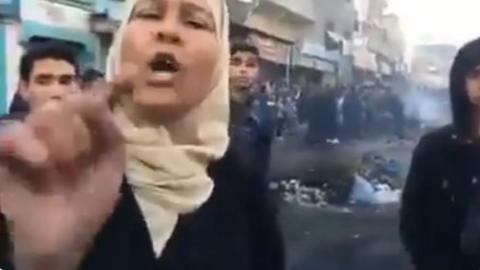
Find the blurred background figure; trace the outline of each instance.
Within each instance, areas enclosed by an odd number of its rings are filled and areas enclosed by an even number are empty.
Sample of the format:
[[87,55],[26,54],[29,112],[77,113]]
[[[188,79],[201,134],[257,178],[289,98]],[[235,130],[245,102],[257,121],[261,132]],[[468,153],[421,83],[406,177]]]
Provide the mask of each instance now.
[[311,92],[311,96],[308,98],[307,105],[308,129],[306,137],[307,144],[335,144],[339,142],[338,136],[339,128],[337,113],[337,100],[335,90],[331,85],[324,88],[320,87]]
[[89,89],[96,83],[105,81],[105,77],[104,73],[93,68],[89,68],[83,72],[81,79],[81,88],[84,89]]
[[365,111],[363,102],[362,102],[359,88],[351,87],[347,92],[344,98],[344,101],[342,105],[343,121],[344,125],[343,126],[344,134],[347,139],[360,139],[362,136],[363,129],[365,121],[364,120]]

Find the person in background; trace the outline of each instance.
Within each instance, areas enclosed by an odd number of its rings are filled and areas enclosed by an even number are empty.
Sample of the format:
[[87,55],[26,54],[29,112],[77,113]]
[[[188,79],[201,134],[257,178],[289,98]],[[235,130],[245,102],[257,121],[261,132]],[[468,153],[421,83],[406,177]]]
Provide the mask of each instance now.
[[347,138],[354,139],[360,139],[362,134],[362,127],[364,112],[364,108],[358,88],[351,88],[345,96],[344,101],[342,108],[343,115],[344,121],[344,128],[345,134]]
[[58,100],[63,98],[67,95],[79,90],[78,80],[79,68],[75,52],[68,44],[58,41],[45,41],[47,42],[37,43],[30,45],[20,59],[19,73],[20,77],[19,87],[10,106],[8,115],[1,116],[3,120],[10,119],[21,119],[32,109],[37,109],[50,100]]
[[276,135],[279,139],[283,139],[284,132],[286,128],[287,120],[287,113],[288,113],[287,109],[286,98],[281,95],[279,95],[276,104],[276,109],[277,107],[276,114]]
[[81,81],[82,85],[81,89],[91,89],[94,85],[96,83],[100,83],[105,82],[105,74],[93,68],[88,68],[90,69],[85,70],[82,76]]
[[36,43],[30,47],[22,57],[20,61],[20,83],[19,92],[22,98],[28,103],[30,110],[36,110],[51,100],[59,100],[63,99],[68,95],[79,91],[79,86],[78,82],[79,74],[79,68],[76,57],[76,54],[69,45],[59,41],[47,41],[43,43]]
[[293,130],[297,127],[298,121],[298,113],[296,103],[297,105],[297,103],[292,96],[288,96],[285,100],[286,108],[286,117],[287,115],[286,123],[286,127],[287,131],[289,131]]
[[480,156],[480,38],[466,44],[459,51],[453,63],[450,75],[450,94],[453,119],[453,123],[422,137],[414,151],[411,165],[403,195],[400,217],[400,233],[403,244],[417,270],[476,270],[480,268]]
[[394,125],[393,133],[397,138],[402,139],[405,137],[405,120],[404,105],[398,94],[397,95],[391,87],[386,87],[386,99],[387,109],[393,119],[393,127]]
[[305,84],[301,89],[298,98],[297,102],[298,114],[299,124],[304,124],[308,119],[308,99],[312,90],[310,86]]
[[231,47],[230,69],[229,71],[230,93],[232,105],[231,111],[234,116],[241,116],[241,113],[236,113],[237,108],[242,111],[246,109],[245,105],[250,101],[253,94],[253,87],[258,77],[260,66],[258,49],[254,46],[246,42],[236,41],[238,42],[233,43]]
[[253,170],[258,172],[264,178],[268,175],[271,147],[274,134],[274,108],[269,104],[265,86],[261,88],[262,92],[255,94],[252,88],[259,75],[259,53],[256,47],[245,42],[237,42],[231,45],[230,73],[230,93],[231,99],[230,103],[231,109],[230,132],[232,139],[232,145],[239,145],[238,149],[244,149],[237,152],[242,155],[241,159],[247,164],[248,170]]
[[381,101],[379,90],[369,86],[364,88],[363,93],[362,100],[364,104],[365,114],[365,128],[369,136],[379,136],[386,130],[381,128],[381,120],[380,122],[381,115],[381,111],[380,109],[381,105]]
[[325,87],[327,88],[319,89],[311,93],[311,97],[308,98],[307,113],[309,127],[307,133],[307,142],[313,144],[339,144],[338,135],[337,102],[334,88],[330,86]]
[[[16,268],[22,270],[38,269],[59,270],[139,269],[184,270],[284,270],[284,260],[281,234],[261,181],[254,170],[247,170],[237,151],[242,149],[234,137],[229,141],[229,74],[228,10],[224,1],[210,0],[138,0],[126,2],[122,21],[109,56],[107,77],[112,84],[99,86],[95,91],[84,91],[64,99],[54,100],[38,110],[32,110],[26,119],[0,134],[0,202],[8,218],[12,220]],[[112,94],[115,102],[109,107]],[[233,137],[235,128],[230,127]]]

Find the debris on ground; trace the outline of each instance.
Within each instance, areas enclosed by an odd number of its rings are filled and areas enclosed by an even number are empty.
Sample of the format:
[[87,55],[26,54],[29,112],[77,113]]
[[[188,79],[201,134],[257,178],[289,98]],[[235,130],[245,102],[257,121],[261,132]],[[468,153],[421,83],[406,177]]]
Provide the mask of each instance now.
[[360,161],[353,166],[349,166],[330,163],[324,161],[321,165],[307,170],[307,172],[298,179],[293,179],[274,182],[270,183],[270,189],[278,192],[283,201],[290,203],[294,203],[306,207],[344,206],[351,204],[370,204],[374,205],[399,203],[401,192],[399,184],[401,177],[401,168],[399,162],[393,159],[389,159],[379,153],[371,152],[363,155]]
[[401,190],[396,190],[392,189],[389,185],[380,183],[374,184],[366,179],[359,175],[355,175],[355,181],[350,200],[351,203],[380,204],[385,204],[398,203],[400,200]]
[[291,203],[295,203],[299,205],[304,207],[315,208],[323,207],[327,205],[325,198],[326,195],[325,192],[318,188],[310,187],[303,185],[299,181],[295,179],[281,181],[279,184],[271,184],[270,187],[272,190],[276,190],[280,192],[282,199],[286,202]]
[[393,159],[389,159],[379,154],[375,153],[366,153],[362,158],[360,169],[355,173],[370,182],[373,186],[384,185],[388,185],[391,189],[395,189],[399,188],[398,184],[401,177],[401,167],[399,162]]

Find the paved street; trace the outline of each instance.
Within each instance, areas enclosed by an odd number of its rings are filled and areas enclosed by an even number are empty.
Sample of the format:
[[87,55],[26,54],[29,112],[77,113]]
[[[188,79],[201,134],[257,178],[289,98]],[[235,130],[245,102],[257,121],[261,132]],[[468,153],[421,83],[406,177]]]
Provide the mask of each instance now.
[[[326,208],[307,208],[283,202],[280,205],[280,220],[284,231],[288,254],[288,264],[291,270],[402,270],[409,269],[408,259],[402,250],[398,237],[398,205],[378,206],[330,206]],[[298,138],[291,138],[275,143],[271,177],[276,179],[287,178],[297,178],[306,170],[313,170],[327,161],[329,165],[336,162],[343,163],[356,162],[366,152],[377,152],[389,158],[394,158],[400,161],[403,175],[407,173],[412,150],[415,145],[414,141],[402,143],[396,142],[390,142],[386,139],[382,139],[359,141],[328,148],[304,147]]]

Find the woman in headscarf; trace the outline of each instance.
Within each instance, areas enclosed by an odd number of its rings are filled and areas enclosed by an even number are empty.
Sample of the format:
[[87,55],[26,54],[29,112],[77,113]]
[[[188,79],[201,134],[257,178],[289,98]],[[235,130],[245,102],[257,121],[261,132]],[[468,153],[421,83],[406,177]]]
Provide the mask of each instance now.
[[283,269],[283,249],[281,235],[261,184],[233,160],[221,159],[228,147],[228,16],[224,0],[138,0],[127,3],[126,16],[118,33],[109,58],[109,79],[114,82],[113,112],[109,110],[104,91],[87,91],[47,105],[40,110],[31,112],[24,122],[13,125],[0,136],[0,153],[3,159],[0,181],[0,203],[2,210],[12,222],[12,233],[17,269],[126,269],[218,270],[235,269]]

